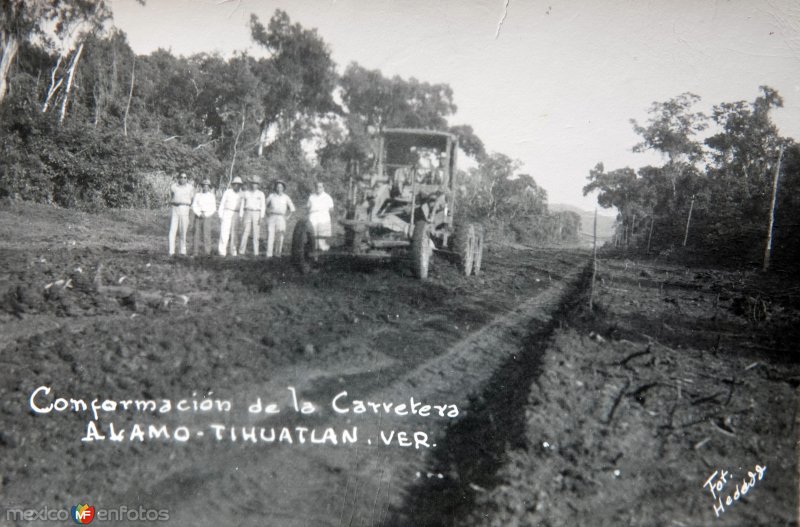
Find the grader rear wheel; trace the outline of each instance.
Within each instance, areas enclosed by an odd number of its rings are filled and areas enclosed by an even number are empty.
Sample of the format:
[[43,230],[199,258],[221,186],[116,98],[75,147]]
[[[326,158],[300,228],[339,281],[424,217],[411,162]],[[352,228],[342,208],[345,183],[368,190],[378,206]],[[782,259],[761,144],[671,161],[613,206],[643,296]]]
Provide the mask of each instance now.
[[[362,254],[362,245],[366,237],[368,240],[368,232],[366,226],[359,224],[345,226],[344,246],[354,254]],[[358,220],[363,221],[367,219],[366,215],[357,209],[347,213],[346,219],[351,220]]]
[[459,261],[459,268],[464,275],[468,276],[472,273],[474,262],[475,231],[473,224],[461,224],[456,227],[453,244],[454,252],[458,255]]

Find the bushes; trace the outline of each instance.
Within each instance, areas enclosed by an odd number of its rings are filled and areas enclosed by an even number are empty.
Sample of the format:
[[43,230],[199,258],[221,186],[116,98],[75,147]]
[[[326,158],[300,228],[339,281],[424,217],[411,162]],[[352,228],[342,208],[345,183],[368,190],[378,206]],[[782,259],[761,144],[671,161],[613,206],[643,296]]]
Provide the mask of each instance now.
[[0,152],[0,198],[32,201],[91,211],[103,208],[159,207],[164,205],[166,201],[163,185],[157,185],[152,173],[165,168],[170,172],[185,170],[198,178],[209,176],[217,179],[222,171],[220,163],[209,153],[176,143],[171,144],[155,139],[129,139],[114,131],[99,131],[90,126],[66,123],[59,127],[51,116],[38,114],[35,110],[13,115],[11,120],[0,129],[4,139]]

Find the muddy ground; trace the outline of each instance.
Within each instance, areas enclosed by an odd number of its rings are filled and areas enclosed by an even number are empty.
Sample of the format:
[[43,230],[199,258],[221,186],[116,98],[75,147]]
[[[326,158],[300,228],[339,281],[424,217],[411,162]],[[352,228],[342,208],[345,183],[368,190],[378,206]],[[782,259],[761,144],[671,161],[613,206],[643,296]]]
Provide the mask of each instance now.
[[[122,506],[166,512],[173,525],[619,525],[792,524],[797,506],[794,443],[795,389],[800,379],[795,357],[798,289],[795,282],[760,281],[758,276],[620,259],[602,259],[595,284],[592,313],[585,306],[589,283],[587,251],[489,247],[481,277],[461,277],[452,263],[437,259],[428,281],[415,281],[404,262],[377,265],[332,258],[304,277],[284,259],[167,258],[165,212],[122,211],[91,215],[45,207],[5,205],[0,208],[0,417],[1,526],[50,523],[9,519],[8,509],[65,509],[83,502],[107,511]],[[768,469],[745,497],[716,518],[703,482],[718,468],[740,476],[755,464]],[[104,404],[96,411],[73,411],[71,399]],[[157,409],[136,410],[136,402],[154,401]],[[137,524],[130,515],[113,524]]]
[[[799,336],[797,283],[785,276],[680,267],[650,259],[637,261],[620,257],[599,260],[590,312],[588,305],[591,275],[585,274],[583,293],[560,317],[561,325],[549,339],[537,377],[528,387],[521,442],[504,448],[489,476],[477,481],[471,490],[475,502],[460,525],[677,525],[797,525],[797,388],[800,382],[796,342]],[[454,489],[440,486],[434,490],[445,495]],[[496,401],[490,411],[502,411]]]

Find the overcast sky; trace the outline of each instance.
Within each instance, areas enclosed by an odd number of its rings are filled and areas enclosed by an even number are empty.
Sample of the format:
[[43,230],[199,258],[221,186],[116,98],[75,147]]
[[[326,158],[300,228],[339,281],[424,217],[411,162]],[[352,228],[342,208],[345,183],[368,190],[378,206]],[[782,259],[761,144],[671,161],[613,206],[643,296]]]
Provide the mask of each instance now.
[[628,120],[645,121],[650,104],[689,91],[703,97],[697,109],[707,111],[716,103],[755,99],[762,84],[778,89],[785,103],[773,116],[783,135],[800,139],[800,1],[619,0],[472,1],[460,0],[294,0],[287,2],[261,0],[147,0],[144,8],[133,0],[111,0],[116,25],[126,32],[136,53],[147,53],[160,47],[182,55],[216,51],[227,57],[236,49],[262,53],[250,40],[247,23],[252,12],[266,23],[277,8],[285,10],[293,21],[317,30],[329,47],[341,73],[352,60],[382,73],[451,84],[458,109],[450,124],[471,124],[490,151],[503,152],[524,162],[523,169],[548,191],[550,203],[567,203],[593,210],[596,200],[581,195],[589,169],[602,160],[607,169],[661,162],[658,157],[630,152],[637,139]]

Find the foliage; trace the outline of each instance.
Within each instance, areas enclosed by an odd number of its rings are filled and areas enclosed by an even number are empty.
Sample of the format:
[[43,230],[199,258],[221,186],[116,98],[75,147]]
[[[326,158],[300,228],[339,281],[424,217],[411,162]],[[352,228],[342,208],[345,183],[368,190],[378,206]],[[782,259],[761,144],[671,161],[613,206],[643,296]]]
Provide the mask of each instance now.
[[422,128],[434,130],[444,130],[447,126],[447,117],[457,111],[453,99],[453,92],[449,85],[421,82],[414,78],[406,80],[396,76],[391,79],[383,76],[379,70],[368,70],[355,63],[350,63],[341,79],[343,101],[349,112],[359,115],[365,125],[373,127],[378,131],[388,128],[402,127],[411,128]]
[[135,152],[133,145],[118,134],[97,131],[80,125],[58,126],[48,114],[31,119],[30,128],[17,128],[13,134],[7,135],[4,147],[0,154],[0,164],[3,168],[0,178],[0,197],[47,202],[63,206],[94,210],[104,207],[124,207],[145,206],[157,199],[136,173]]
[[460,199],[456,206],[456,214],[464,217],[469,221],[486,223],[491,233],[491,239],[496,240],[508,238],[517,243],[536,245],[578,241],[580,226],[580,216],[570,212],[548,213],[547,208],[547,194],[530,175],[517,173],[522,163],[500,153],[483,156],[477,168],[459,174],[460,188]]
[[[9,95],[0,105],[0,196],[87,209],[103,207],[160,207],[166,204],[166,188],[174,174],[186,172],[197,181],[207,177],[218,187],[225,187],[233,176],[259,176],[267,189],[279,178],[287,182],[287,192],[301,205],[317,180],[325,182],[327,191],[339,202],[345,199],[349,176],[375,168],[378,132],[390,127],[448,131],[458,137],[462,151],[478,162],[478,168],[465,173],[457,207],[474,221],[486,222],[527,243],[566,239],[578,233],[573,217],[547,213],[547,196],[530,175],[519,174],[520,163],[502,154],[487,155],[483,142],[470,125],[449,123],[457,108],[450,85],[383,74],[351,62],[339,76],[329,48],[315,30],[302,27],[279,9],[264,23],[253,14],[248,27],[253,42],[267,54],[260,58],[242,51],[230,57],[204,53],[183,57],[162,48],[143,56],[133,52],[123,31],[104,27],[111,14],[106,1],[68,0],[23,2],[4,2],[0,29],[15,36],[15,67],[9,76]],[[75,74],[71,85],[69,110],[62,120],[43,110],[47,99],[51,109],[64,95],[64,84],[73,65]],[[69,45],[56,50],[54,37]]]
[[256,15],[251,15],[250,23],[251,35],[254,41],[265,48],[271,54],[267,61],[259,61],[256,73],[265,85],[262,97],[266,121],[271,122],[279,116],[292,116],[298,113],[323,113],[337,110],[332,95],[336,81],[335,65],[330,56],[330,50],[314,29],[309,30],[296,23],[292,24],[289,17],[284,11],[277,10],[265,28]]
[[[797,146],[791,139],[781,137],[769,114],[771,109],[782,106],[782,99],[774,89],[764,86],[753,102],[740,101],[715,105],[710,117],[690,111],[699,98],[691,94],[684,94],[664,103],[653,103],[647,127],[633,121],[634,129],[644,139],[634,147],[634,151],[653,150],[663,154],[666,162],[662,167],[649,166],[634,170],[628,167],[606,172],[601,162],[590,173],[583,194],[598,191],[598,203],[605,207],[616,207],[619,213],[618,242],[651,247],[654,251],[682,244],[685,236],[687,245],[715,260],[758,263],[763,255],[770,213],[772,187],[781,145],[785,150],[776,216],[775,245],[778,260],[788,261],[798,255],[795,219],[800,209],[795,197],[800,188]],[[712,132],[702,143],[695,135],[711,126]]]
[[482,141],[474,132],[472,126],[468,125],[458,125],[449,127],[449,132],[457,136],[459,140],[459,147],[469,156],[478,161],[483,160],[486,156],[486,151]]

